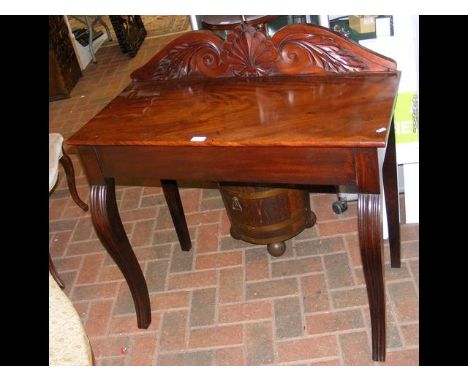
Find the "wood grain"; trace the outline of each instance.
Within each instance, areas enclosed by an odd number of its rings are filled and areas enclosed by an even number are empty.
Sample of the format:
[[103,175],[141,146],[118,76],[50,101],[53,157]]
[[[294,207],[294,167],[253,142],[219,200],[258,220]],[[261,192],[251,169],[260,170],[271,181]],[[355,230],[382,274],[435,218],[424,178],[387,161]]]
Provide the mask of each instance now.
[[355,163],[355,155],[353,149],[293,148],[253,148],[231,147],[228,154],[225,148],[217,147],[201,147],[195,150],[190,147],[117,146],[95,146],[96,155],[100,160],[100,168],[107,177],[115,177],[119,182],[126,181],[136,181],[156,179],[172,179],[220,181],[278,183],[301,184],[320,184],[324,185],[335,184],[356,184]]
[[[164,83],[158,81],[134,83],[126,89],[66,143],[77,145],[114,145],[177,146],[203,147],[208,146],[244,146],[331,147],[385,147],[387,131],[400,76],[394,73],[368,76],[361,75],[278,77],[251,79],[231,79]],[[191,142],[193,136],[207,137],[204,142]]]

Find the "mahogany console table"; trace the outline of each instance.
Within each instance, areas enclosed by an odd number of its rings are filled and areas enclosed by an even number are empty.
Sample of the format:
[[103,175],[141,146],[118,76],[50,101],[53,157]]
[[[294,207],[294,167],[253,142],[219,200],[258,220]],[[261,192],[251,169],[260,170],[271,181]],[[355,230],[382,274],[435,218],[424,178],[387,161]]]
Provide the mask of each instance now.
[[116,203],[114,183],[126,179],[139,180],[160,179],[182,249],[188,251],[191,244],[176,180],[197,180],[286,184],[351,185],[358,191],[358,226],[360,247],[370,307],[372,334],[372,358],[377,361],[385,361],[385,300],[382,262],[383,246],[381,231],[382,189],[385,193],[390,239],[391,265],[400,267],[400,240],[394,130],[392,116],[400,76],[394,61],[369,50],[325,28],[304,24],[287,25],[270,39],[254,27],[242,24],[224,41],[209,31],[193,31],[175,39],[159,52],[144,66],[132,73],[132,83],[66,143],[78,146],[91,188],[90,207],[95,228],[102,242],[125,276],[134,300],[139,328],[147,328],[151,320],[150,302],[145,279],[122,225]]

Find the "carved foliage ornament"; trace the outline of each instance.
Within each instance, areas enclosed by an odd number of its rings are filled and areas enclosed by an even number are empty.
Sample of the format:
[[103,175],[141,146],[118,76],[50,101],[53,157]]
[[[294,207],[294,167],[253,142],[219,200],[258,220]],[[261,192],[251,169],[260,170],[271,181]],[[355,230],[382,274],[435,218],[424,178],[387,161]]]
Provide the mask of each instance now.
[[160,51],[145,65],[132,73],[131,77],[135,80],[161,80],[180,79],[190,77],[254,77],[287,74],[292,75],[323,73],[376,72],[392,72],[397,70],[395,61],[371,51],[326,28],[308,24],[292,24],[281,29],[270,40],[263,32],[243,23],[229,35],[225,41],[211,32],[205,31],[189,32],[173,41]]
[[277,63],[279,69],[287,73],[295,72],[304,70],[308,66],[312,67],[309,69],[314,72],[321,72],[323,71],[341,73],[342,72],[354,72],[366,70],[368,66],[361,58],[349,50],[341,48],[332,38],[323,36],[305,36],[307,37],[291,35],[280,42],[278,48],[282,55],[282,60]]

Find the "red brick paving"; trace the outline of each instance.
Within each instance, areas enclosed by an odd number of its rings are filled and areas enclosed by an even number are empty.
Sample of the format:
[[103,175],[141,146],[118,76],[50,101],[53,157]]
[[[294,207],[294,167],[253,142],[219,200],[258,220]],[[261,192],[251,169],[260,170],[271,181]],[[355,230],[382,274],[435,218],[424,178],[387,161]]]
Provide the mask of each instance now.
[[[317,225],[287,243],[288,249],[283,257],[276,259],[269,256],[264,247],[236,241],[229,236],[229,223],[218,191],[186,183],[181,195],[194,247],[188,254],[180,250],[161,190],[157,187],[117,186],[117,196],[123,222],[149,284],[152,313],[152,322],[148,330],[137,329],[131,297],[122,275],[97,238],[88,212],[81,211],[70,198],[64,174],[60,167],[59,182],[49,200],[49,248],[57,269],[66,284],[65,291],[75,306],[86,328],[98,365],[271,365],[290,364],[313,365],[373,365],[370,356],[370,328],[367,298],[363,281],[357,233],[356,203],[350,203],[348,211],[338,216],[332,212],[331,205],[336,196],[328,194],[311,194],[311,202],[318,219]],[[73,90],[71,98],[49,103],[49,131],[62,133],[66,139],[101,109],[130,82],[129,74],[148,60],[160,48],[175,36],[146,40],[135,59],[121,54],[117,46],[101,48],[97,53],[98,65],[90,64]],[[419,224],[402,224],[402,269],[392,269],[386,264],[388,324],[387,365],[418,365],[418,339]],[[65,146],[74,162],[79,195],[89,202],[89,187],[75,149]],[[387,244],[385,263],[389,263]]]

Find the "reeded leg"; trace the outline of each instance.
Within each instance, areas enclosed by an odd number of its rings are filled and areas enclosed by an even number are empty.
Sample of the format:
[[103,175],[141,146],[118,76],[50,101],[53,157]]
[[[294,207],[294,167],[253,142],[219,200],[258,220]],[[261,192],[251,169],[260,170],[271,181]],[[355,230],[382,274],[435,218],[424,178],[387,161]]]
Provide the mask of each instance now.
[[385,325],[385,299],[383,273],[382,263],[383,245],[380,214],[381,204],[379,194],[359,194],[358,203],[358,225],[360,248],[368,296],[370,311],[372,334],[372,359],[375,361],[384,361],[386,348]]
[[384,187],[389,237],[391,264],[392,268],[400,268],[401,264],[400,255],[400,235],[399,212],[399,198],[398,191],[397,170],[396,155],[395,140],[394,125],[392,119],[391,127],[383,164],[383,183]]
[[81,200],[77,192],[75,181],[75,175],[73,165],[71,160],[62,148],[62,156],[60,162],[64,168],[70,193],[72,198],[79,207],[85,211],[89,210],[88,209],[88,205]]
[[151,311],[148,291],[144,276],[135,255],[129,242],[118,212],[115,196],[115,192],[114,179],[105,178],[105,185],[92,185],[91,190],[91,197],[90,201],[92,218],[97,233],[103,244],[122,272],[128,284],[132,295],[136,310],[138,326],[140,328],[147,328],[151,321]]
[[177,182],[173,180],[161,180],[161,184],[169,210],[171,214],[172,220],[175,227],[182,251],[189,251],[192,246],[188,229],[180,196],[178,189]]
[[64,290],[65,286],[63,282],[59,276],[57,271],[54,265],[49,252],[49,270],[52,276],[62,290],[63,288]]

